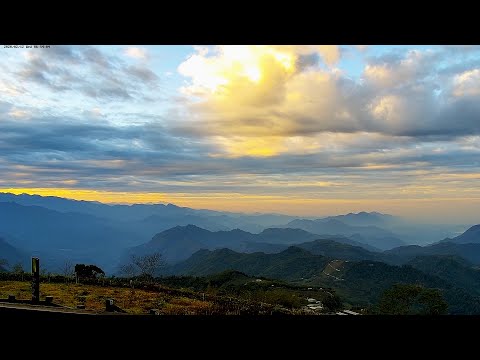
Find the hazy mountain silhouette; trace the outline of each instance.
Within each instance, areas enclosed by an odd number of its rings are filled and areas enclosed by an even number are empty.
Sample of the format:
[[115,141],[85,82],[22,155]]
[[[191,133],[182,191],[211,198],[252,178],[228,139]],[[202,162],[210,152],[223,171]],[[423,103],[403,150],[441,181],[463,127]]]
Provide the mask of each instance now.
[[8,261],[9,267],[11,267],[17,263],[21,263],[26,270],[29,263],[29,253],[23,250],[18,249],[5,240],[5,238],[0,234],[0,259],[4,259]]
[[385,255],[392,255],[399,259],[401,263],[405,263],[418,256],[443,255],[458,256],[464,258],[473,264],[480,265],[480,244],[458,244],[451,242],[445,242],[443,241],[438,243],[426,246],[411,245],[395,248],[384,252]]
[[396,222],[396,218],[394,216],[377,212],[365,212],[364,211],[357,213],[349,213],[344,215],[330,216],[318,220],[328,221],[329,220],[337,220],[347,225],[354,226],[376,226],[380,227],[385,226],[389,226]]
[[475,243],[480,244],[480,223],[479,225],[475,225],[466,230],[464,233],[456,237],[452,238],[448,238],[442,241],[444,241],[451,242],[459,244]]
[[0,231],[12,234],[16,239],[15,247],[27,249],[42,257],[44,265],[59,266],[66,258],[73,261],[92,262],[106,268],[112,268],[112,261],[118,257],[124,247],[130,246],[134,243],[135,235],[115,228],[106,220],[91,215],[76,213],[63,213],[36,206],[24,206],[14,203],[0,202]]
[[[406,246],[393,232],[380,227],[398,223],[395,217],[374,212],[353,213],[313,220],[297,218],[279,214],[245,214],[192,209],[169,204],[110,205],[88,201],[78,201],[55,197],[45,197],[34,195],[16,195],[0,193],[0,235],[5,234],[4,239],[16,249],[28,249],[28,262],[31,255],[41,256],[43,265],[59,266],[66,260],[95,263],[109,271],[114,268],[128,249],[141,253],[156,250],[164,252],[167,259],[172,262],[184,260],[199,249],[216,249],[224,247],[240,252],[251,253],[255,252],[276,253],[281,252],[291,245],[298,245],[319,254],[331,255],[341,259],[351,259],[380,260],[397,264],[405,263],[419,255],[460,255],[475,264],[480,264],[480,254],[479,225],[473,226],[460,236],[427,246]],[[341,246],[337,243],[359,246],[365,251]],[[315,244],[302,245],[315,240],[326,240]],[[378,250],[393,249],[382,254]],[[264,228],[273,223],[278,225]],[[188,229],[189,224],[196,225]]]
[[471,227],[462,234],[452,239],[448,238],[436,243],[425,246],[412,245],[399,247],[383,252],[387,255],[393,255],[396,259],[400,259],[400,263],[405,263],[418,256],[444,255],[445,256],[456,256],[461,257],[476,265],[480,265],[480,225],[476,225]]
[[[155,235],[149,242],[133,248],[128,251],[128,254],[145,254],[157,251],[162,253],[167,261],[173,263],[186,259],[200,249],[209,249],[228,248],[235,251],[248,253],[260,251],[268,253],[272,253],[279,252],[294,244],[300,244],[310,241],[322,238],[322,236],[299,229],[279,228],[268,228],[258,234],[251,233],[238,229],[227,231],[223,231],[213,232],[194,225],[188,225],[186,226],[177,226]],[[342,237],[332,237],[331,240],[335,240],[339,243],[348,243],[359,247],[361,244],[350,239]],[[125,255],[123,261],[127,260]]]
[[245,252],[265,251],[268,252],[277,252],[286,248],[283,244],[290,242],[300,242],[315,238],[316,236],[300,230],[284,229],[269,229],[259,234],[254,234],[238,229],[227,231],[222,231],[214,232],[192,225],[185,226],[177,226],[162,232],[156,235],[147,243],[130,249],[127,253],[139,254],[150,253],[154,251],[160,251],[168,262],[177,262],[186,259],[200,249],[213,249],[225,247],[238,251]]
[[405,245],[403,241],[399,239],[390,231],[374,226],[354,226],[348,225],[339,220],[326,218],[328,219],[307,220],[305,219],[297,219],[290,222],[283,227],[302,229],[312,233],[319,234],[341,235],[351,237],[357,242],[364,243],[379,249],[385,250],[400,246]]
[[362,247],[347,244],[328,239],[320,239],[299,244],[297,246],[306,250],[315,255],[320,255],[335,259],[350,260],[358,261],[365,260],[370,260],[385,261],[386,256],[382,253],[369,251]]
[[122,223],[129,231],[133,231],[151,238],[154,234],[177,225],[193,224],[214,231],[238,228],[248,231],[259,232],[267,227],[283,224],[295,218],[291,216],[276,214],[256,214],[248,215],[240,213],[233,213],[199,209],[193,209],[186,207],[180,207],[173,204],[149,204],[113,205],[90,201],[80,201],[51,196],[44,197],[37,195],[0,193],[0,202],[14,202],[26,206],[38,206],[60,212],[81,213]]

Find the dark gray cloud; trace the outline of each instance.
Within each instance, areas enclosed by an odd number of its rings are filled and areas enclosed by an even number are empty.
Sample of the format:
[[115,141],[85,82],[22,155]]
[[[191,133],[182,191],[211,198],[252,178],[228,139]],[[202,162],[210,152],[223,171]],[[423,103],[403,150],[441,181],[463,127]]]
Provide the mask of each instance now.
[[158,76],[148,68],[136,66],[130,66],[126,69],[126,73],[130,74],[133,77],[135,77],[145,82],[154,82],[158,80]]
[[[31,123],[4,122],[0,136],[0,187],[25,187],[25,180],[29,187],[70,187],[96,190],[193,193],[197,192],[210,193],[227,192],[257,194],[284,194],[286,185],[290,194],[331,197],[339,191],[353,192],[352,183],[357,191],[373,185],[377,187],[407,186],[416,181],[423,181],[423,175],[415,176],[414,171],[422,170],[432,174],[441,174],[457,171],[479,171],[480,150],[455,148],[447,141],[440,145],[446,146],[446,151],[436,153],[433,147],[418,147],[418,143],[407,141],[403,138],[389,142],[383,139],[375,143],[366,139],[362,146],[360,139],[353,145],[344,144],[337,150],[321,151],[314,154],[286,154],[267,158],[245,157],[235,158],[211,157],[207,155],[215,149],[191,139],[172,136],[168,129],[154,123],[135,126],[113,126],[107,123],[80,123],[48,119],[35,119],[36,127],[31,127]],[[313,184],[317,178],[333,183],[323,188]],[[387,169],[368,169],[373,164]]]
[[[159,79],[157,75],[145,65],[132,66],[127,64],[120,58],[106,55],[96,48],[89,46],[54,46],[49,49],[43,49],[39,52],[32,52],[29,57],[17,73],[17,77],[22,81],[33,82],[46,87],[54,91],[78,91],[87,96],[100,100],[112,101],[117,100],[122,101],[132,99],[153,100],[151,94],[147,93],[152,87],[158,85]],[[89,72],[91,76],[85,76],[85,72]]]
[[301,70],[318,65],[320,62],[320,56],[316,53],[311,53],[313,54],[304,55],[300,55],[297,60],[297,67]]
[[89,84],[87,84],[79,89],[84,94],[88,96],[99,100],[103,99],[108,100],[127,100],[133,98],[126,89],[122,87],[108,84],[103,84],[99,87]]
[[[168,129],[156,123],[119,127],[107,123],[91,122],[82,123],[55,118],[40,118],[30,122],[19,122],[2,120],[2,131],[0,135],[0,147],[1,159],[4,165],[4,180],[11,178],[13,184],[19,177],[13,174],[24,171],[26,178],[33,179],[39,183],[73,178],[92,188],[113,186],[125,189],[134,176],[138,185],[137,190],[153,190],[160,180],[173,180],[188,183],[192,176],[208,177],[236,176],[240,174],[255,174],[261,176],[280,174],[286,176],[301,175],[334,175],[346,170],[350,174],[372,164],[398,166],[390,171],[403,171],[418,167],[417,163],[425,163],[420,168],[443,167],[467,167],[478,163],[479,150],[455,148],[443,153],[437,153],[428,147],[416,149],[417,143],[400,138],[396,142],[381,138],[376,144],[367,140],[362,144],[359,138],[351,147],[344,143],[338,150],[305,155],[282,155],[269,158],[242,157],[232,159],[206,156],[215,149],[191,139],[172,136]],[[444,146],[452,146],[447,142]]]
[[116,67],[114,62],[101,53],[98,49],[89,46],[81,49],[82,58],[85,63],[89,63],[99,67],[103,70],[107,70],[108,71]]

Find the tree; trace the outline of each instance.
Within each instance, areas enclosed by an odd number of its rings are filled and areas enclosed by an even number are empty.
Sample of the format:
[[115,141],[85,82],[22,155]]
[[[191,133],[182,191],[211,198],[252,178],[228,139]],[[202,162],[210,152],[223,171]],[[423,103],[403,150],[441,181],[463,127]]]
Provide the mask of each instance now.
[[436,289],[425,288],[421,285],[407,284],[396,284],[384,292],[380,299],[378,306],[378,310],[380,314],[400,315],[418,314],[427,315],[437,315],[446,314],[448,309],[448,304],[444,299],[440,291]]
[[131,263],[137,267],[140,271],[140,277],[147,279],[151,279],[157,274],[158,274],[161,269],[165,267],[165,263],[162,257],[162,253],[157,252],[150,254],[141,256],[131,255]]
[[121,265],[120,268],[120,273],[124,275],[128,278],[133,277],[137,274],[137,268],[135,264],[133,263],[126,263],[128,264]]
[[419,297],[418,301],[425,306],[423,310],[422,314],[431,315],[439,315],[446,314],[448,310],[448,303],[444,299],[442,295],[438,289],[434,289],[424,288]]
[[328,295],[323,298],[322,300],[322,304],[327,310],[331,311],[335,311],[341,308],[342,306],[342,302],[340,298],[335,294],[331,294],[333,295]]
[[65,282],[66,280],[68,283],[68,278],[72,277],[74,274],[73,265],[71,261],[70,260],[66,260],[63,265],[62,269],[62,273],[65,278]]
[[78,277],[78,278],[89,279],[94,279],[98,277],[99,276],[103,276],[105,275],[104,271],[100,268],[98,266],[94,265],[76,264],[75,267],[75,271]]
[[24,276],[25,272],[23,267],[21,263],[20,262],[13,265],[12,271],[16,274],[22,275],[21,276],[22,281],[24,280]]

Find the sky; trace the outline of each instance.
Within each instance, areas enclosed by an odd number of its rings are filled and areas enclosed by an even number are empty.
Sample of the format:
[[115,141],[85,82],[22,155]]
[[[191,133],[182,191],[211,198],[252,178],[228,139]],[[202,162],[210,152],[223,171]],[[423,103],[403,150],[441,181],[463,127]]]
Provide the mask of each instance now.
[[0,48],[0,191],[60,196],[68,198],[116,203],[173,203],[179,206],[245,212],[269,212],[309,216],[319,216],[362,211],[376,211],[433,222],[479,222],[480,202],[480,46],[277,45],[179,46],[81,46],[39,48]]

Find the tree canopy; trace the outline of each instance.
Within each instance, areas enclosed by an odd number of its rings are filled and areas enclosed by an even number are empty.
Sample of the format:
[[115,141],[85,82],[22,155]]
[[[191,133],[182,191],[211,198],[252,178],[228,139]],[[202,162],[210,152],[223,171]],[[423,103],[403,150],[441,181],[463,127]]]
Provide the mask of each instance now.
[[105,275],[104,271],[95,265],[76,264],[75,267],[75,273],[76,271],[78,277],[81,278],[95,278],[100,275]]
[[378,304],[378,310],[379,314],[394,315],[437,315],[446,314],[448,309],[448,304],[444,299],[442,294],[439,289],[426,288],[422,286],[414,284],[398,284],[394,285],[383,293]]

